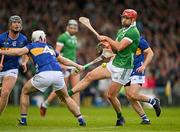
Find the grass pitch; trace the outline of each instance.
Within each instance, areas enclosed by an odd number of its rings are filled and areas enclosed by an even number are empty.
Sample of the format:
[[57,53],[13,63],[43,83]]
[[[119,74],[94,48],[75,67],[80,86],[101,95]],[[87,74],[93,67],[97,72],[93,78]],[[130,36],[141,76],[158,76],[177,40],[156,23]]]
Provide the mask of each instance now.
[[20,118],[19,113],[19,107],[12,106],[8,106],[5,112],[0,117],[0,132],[60,132],[67,131],[65,132],[74,131],[82,132],[85,131],[96,132],[96,131],[100,132],[112,131],[112,132],[116,131],[135,132],[161,132],[159,131],[165,132],[180,131],[180,108],[162,108],[162,114],[158,119],[155,115],[154,109],[145,109],[146,112],[151,121],[151,125],[140,125],[141,120],[137,114],[130,108],[123,107],[123,114],[127,123],[123,126],[118,127],[114,126],[116,121],[116,115],[112,108],[113,107],[103,107],[99,108],[95,107],[82,107],[81,110],[87,122],[87,127],[82,127],[78,126],[78,122],[73,116],[67,109],[66,107],[49,107],[47,114],[45,118],[40,117],[39,113],[39,109],[36,107],[30,107],[28,115],[28,126],[24,127],[17,127],[17,119]]

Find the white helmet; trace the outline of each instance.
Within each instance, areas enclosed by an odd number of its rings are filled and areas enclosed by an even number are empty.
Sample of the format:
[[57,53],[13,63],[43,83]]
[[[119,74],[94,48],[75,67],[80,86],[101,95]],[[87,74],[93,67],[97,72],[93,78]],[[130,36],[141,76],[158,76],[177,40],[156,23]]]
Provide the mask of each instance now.
[[45,35],[44,31],[40,30],[37,30],[33,32],[32,35],[32,39],[30,39],[34,42],[39,41],[44,41],[46,39],[46,35]]
[[71,18],[68,22],[68,26],[75,25],[73,26],[78,26],[78,24],[76,20],[72,19]]

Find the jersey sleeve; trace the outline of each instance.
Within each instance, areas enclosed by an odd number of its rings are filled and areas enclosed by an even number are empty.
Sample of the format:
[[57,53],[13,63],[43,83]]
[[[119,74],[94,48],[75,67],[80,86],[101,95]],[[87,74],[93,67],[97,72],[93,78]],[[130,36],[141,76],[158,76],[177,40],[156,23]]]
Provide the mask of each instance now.
[[2,38],[0,38],[0,47],[4,46],[3,45],[3,41],[4,42]]
[[149,45],[145,38],[141,37],[140,40],[139,47],[143,50],[147,49],[148,47],[149,49]]
[[25,37],[24,46],[28,45],[29,41],[28,41],[27,37]]
[[139,35],[136,30],[132,29],[128,29],[130,30],[128,31],[127,32],[124,36],[124,38],[128,39],[131,43],[135,40],[138,39],[139,39]]
[[31,44],[27,44],[26,46],[23,46],[29,50],[29,51],[33,48],[33,44],[29,43]]
[[59,35],[58,39],[57,37],[57,41],[56,44],[62,46],[64,45],[65,41],[65,37],[62,33],[62,35]]

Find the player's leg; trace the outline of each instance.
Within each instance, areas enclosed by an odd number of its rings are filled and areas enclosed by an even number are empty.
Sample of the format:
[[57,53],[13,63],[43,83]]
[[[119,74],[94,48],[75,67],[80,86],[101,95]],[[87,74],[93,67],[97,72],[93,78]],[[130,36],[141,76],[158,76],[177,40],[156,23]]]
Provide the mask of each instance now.
[[29,94],[34,92],[39,91],[35,88],[34,88],[31,82],[31,80],[29,80],[23,87],[22,89],[20,101],[20,107],[21,119],[19,123],[19,125],[27,125],[27,119],[26,121],[28,109],[29,103]]
[[121,106],[120,102],[117,97],[119,93],[119,91],[122,86],[122,85],[116,82],[113,82],[113,80],[108,90],[108,98],[113,107],[117,114],[117,119],[116,126],[119,126],[124,124],[125,122],[125,121],[122,115],[121,110]]
[[40,115],[43,117],[45,117],[47,109],[49,105],[57,96],[55,92],[53,91],[52,91],[46,100],[41,104],[40,109]]
[[17,78],[18,77],[10,76],[5,76],[4,78],[3,76],[2,85],[1,93],[0,100],[0,113],[1,115],[4,110],[8,102],[9,96],[12,90],[15,85]]
[[127,89],[127,93],[126,94],[128,97],[129,98],[132,100],[134,100],[144,102],[151,103],[149,104],[153,105],[154,108],[157,116],[159,117],[161,112],[160,106],[160,102],[159,99],[155,98],[150,98],[144,95],[138,93],[137,90],[138,89],[140,88],[140,85],[133,83],[135,84],[131,84],[130,89]]
[[135,100],[132,98],[131,97],[133,96],[129,96],[130,94],[130,93],[134,95],[138,93],[140,86],[140,84],[135,84],[133,88],[131,86],[127,86],[125,87],[126,95],[131,104],[133,108],[141,118],[142,120],[141,124],[150,124],[150,121],[144,111],[139,101]]
[[78,106],[74,100],[69,96],[67,92],[67,87],[66,89],[65,87],[61,89],[56,91],[57,96],[58,94],[59,100],[60,98],[62,102],[63,101],[67,106],[70,112],[74,113],[73,114],[78,120],[80,126],[84,126],[86,125],[85,121],[82,116],[80,110],[79,106]]
[[[49,105],[57,96],[55,92],[56,91],[52,91],[46,100],[41,104],[40,109],[40,113],[41,117],[45,117],[47,110],[47,109]],[[69,72],[68,75],[65,75],[65,78],[64,78],[66,86],[68,86],[69,78]]]
[[108,90],[108,98],[113,107],[116,112],[117,116],[117,119],[116,126],[120,126],[124,125],[125,121],[122,115],[121,110],[121,106],[120,102],[117,97],[119,93],[120,88],[124,85],[129,82],[130,77],[132,70],[133,69],[126,69],[117,67],[111,64],[113,63],[111,62],[107,64],[107,67],[110,72],[111,72],[111,76],[112,82]]
[[107,78],[108,78],[112,75],[111,74],[108,70],[107,68],[102,68],[104,67],[100,66],[96,68],[90,72],[79,82],[78,83],[72,90],[68,91],[69,95],[72,96],[74,94],[83,90],[92,82],[96,80]]
[[[74,86],[75,88],[76,83],[77,85],[80,80],[80,74],[76,74],[78,75],[70,75],[69,79],[71,84],[72,89]],[[80,106],[80,92],[76,93],[77,94],[72,95],[72,99]]]

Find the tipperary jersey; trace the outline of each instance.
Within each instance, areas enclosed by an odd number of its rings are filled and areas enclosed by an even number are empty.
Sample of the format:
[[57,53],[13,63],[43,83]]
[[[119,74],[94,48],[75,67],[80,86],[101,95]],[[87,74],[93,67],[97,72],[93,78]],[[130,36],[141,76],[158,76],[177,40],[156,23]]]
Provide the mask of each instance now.
[[[21,48],[28,44],[26,36],[22,35],[24,34],[19,33],[19,36],[15,39],[13,39],[8,36],[8,32],[7,32],[0,34],[0,47],[3,51],[3,49],[7,50],[11,48]],[[5,55],[3,63],[3,70],[1,71],[6,71],[12,69],[17,69],[19,66],[19,58],[21,57],[17,56],[9,56]]]
[[144,72],[142,73],[136,72],[136,69],[142,65],[144,61],[144,52],[143,54],[144,50],[145,50],[150,47],[149,46],[149,45],[147,41],[146,41],[144,37],[140,37],[140,40],[139,45],[136,51],[134,58],[134,66],[133,71],[131,75],[131,76],[136,75],[140,76],[144,76]]
[[36,73],[39,73],[45,71],[61,71],[61,69],[60,65],[57,60],[56,57],[58,57],[59,54],[55,51],[54,50],[51,46],[46,43],[36,42],[32,42],[34,43],[31,43],[26,46],[25,47],[29,50],[29,54],[33,61],[36,68]]

